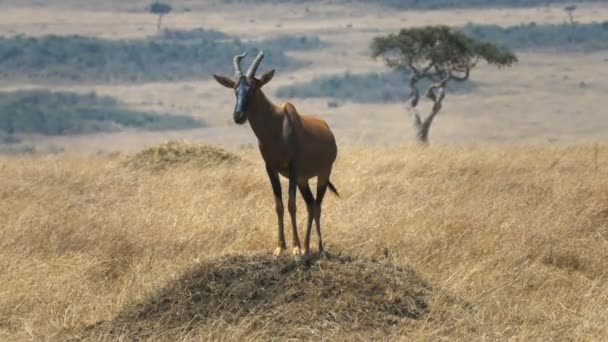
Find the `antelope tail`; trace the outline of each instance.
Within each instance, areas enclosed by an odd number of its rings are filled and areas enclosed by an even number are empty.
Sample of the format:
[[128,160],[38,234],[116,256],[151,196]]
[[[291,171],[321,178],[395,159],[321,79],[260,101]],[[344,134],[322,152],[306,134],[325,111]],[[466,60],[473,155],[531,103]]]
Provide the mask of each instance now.
[[341,197],[340,196],[335,186],[330,182],[328,182],[328,186],[331,192],[333,192],[337,197]]

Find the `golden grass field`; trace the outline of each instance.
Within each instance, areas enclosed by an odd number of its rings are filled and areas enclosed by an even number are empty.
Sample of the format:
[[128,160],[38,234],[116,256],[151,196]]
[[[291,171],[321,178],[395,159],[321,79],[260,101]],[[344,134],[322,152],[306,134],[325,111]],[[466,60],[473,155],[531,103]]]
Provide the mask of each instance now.
[[[605,341],[608,336],[608,160],[606,106],[608,51],[589,53],[527,52],[518,53],[520,62],[510,69],[498,70],[480,65],[471,77],[484,85],[468,95],[448,95],[430,133],[431,146],[425,149],[412,144],[414,132],[402,104],[359,104],[346,102],[328,109],[327,99],[292,99],[299,111],[317,114],[329,122],[337,138],[339,154],[331,177],[342,197],[327,194],[323,209],[323,238],[330,255],[305,263],[288,256],[272,261],[277,234],[273,195],[250,127],[232,124],[233,95],[210,79],[139,84],[86,84],[70,85],[3,83],[1,89],[47,88],[112,95],[135,108],[196,115],[210,122],[210,128],[170,132],[124,132],[58,137],[29,137],[28,141],[43,149],[53,145],[66,151],[58,155],[0,156],[0,341],[119,341],[300,340],[509,341],[548,340]],[[419,11],[398,11],[358,4],[345,5],[330,1],[317,5],[227,5],[214,1],[174,0],[175,11],[163,20],[167,28],[213,28],[251,40],[289,33],[317,35],[332,45],[323,50],[289,53],[313,64],[300,71],[279,70],[266,92],[271,96],[278,87],[334,73],[387,70],[380,62],[370,59],[366,51],[370,38],[405,27],[432,24],[563,22],[566,18],[561,7]],[[143,37],[154,33],[156,19],[142,10],[148,1],[25,0],[0,3],[0,35],[84,34],[114,39]],[[608,5],[579,5],[576,18],[583,23],[608,18]],[[300,237],[306,220],[306,207],[298,194]],[[158,144],[169,139],[191,141],[193,145]],[[219,73],[230,74],[229,62]],[[261,64],[262,73],[273,66]],[[292,238],[287,224],[287,242]]]
[[[276,222],[272,194],[256,150],[236,151],[237,158],[216,158],[206,150],[190,149],[191,163],[162,154],[118,155],[103,157],[55,156],[40,158],[3,158],[0,162],[0,284],[0,340],[54,340],[73,339],[131,340],[139,337],[151,340],[316,339],[345,340],[602,340],[608,335],[608,173],[607,145],[419,147],[406,145],[380,148],[342,148],[332,178],[343,198],[328,195],[324,204],[323,233],[331,258],[318,260],[310,269],[287,256],[272,263],[271,254],[276,242]],[[298,198],[300,233],[305,221],[305,208]]]

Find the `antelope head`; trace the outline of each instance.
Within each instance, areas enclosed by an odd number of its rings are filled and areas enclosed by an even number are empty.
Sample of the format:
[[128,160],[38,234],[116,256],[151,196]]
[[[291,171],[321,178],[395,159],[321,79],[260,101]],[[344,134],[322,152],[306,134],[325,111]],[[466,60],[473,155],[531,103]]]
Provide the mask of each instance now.
[[253,97],[260,92],[262,87],[270,81],[274,75],[275,69],[271,70],[263,74],[260,78],[256,78],[255,73],[265,55],[260,51],[245,74],[241,71],[240,61],[247,55],[247,51],[241,55],[236,55],[233,60],[234,73],[235,73],[234,79],[227,77],[214,74],[216,81],[225,87],[234,89],[236,97],[236,102],[233,117],[236,124],[244,124],[247,120],[248,105],[250,104]]

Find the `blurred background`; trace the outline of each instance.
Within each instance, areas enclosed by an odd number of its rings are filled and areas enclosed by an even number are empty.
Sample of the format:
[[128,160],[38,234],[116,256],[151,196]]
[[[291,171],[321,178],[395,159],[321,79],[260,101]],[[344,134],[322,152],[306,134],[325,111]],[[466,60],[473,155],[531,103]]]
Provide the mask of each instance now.
[[432,143],[449,144],[476,143],[554,143],[603,139],[608,128],[605,110],[608,82],[604,72],[608,66],[608,4],[598,1],[498,0],[381,0],[371,1],[343,0],[321,1],[276,0],[200,1],[176,0],[154,3],[150,1],[129,1],[22,0],[0,2],[0,154],[61,153],[100,153],[141,149],[145,146],[175,139],[209,143],[231,148],[256,145],[256,139],[247,125],[237,126],[231,121],[235,95],[212,80],[212,73],[232,75],[231,56],[249,50],[248,64],[259,49],[267,53],[259,73],[276,68],[275,78],[264,90],[274,102],[291,101],[301,113],[318,115],[329,122],[340,144],[356,145],[413,143],[415,133],[406,110],[407,76],[390,71],[382,61],[370,58],[370,43],[374,37],[397,32],[402,28],[443,24],[455,27],[474,37],[507,47],[516,53],[520,61],[511,68],[499,69],[482,64],[473,69],[470,80],[450,88],[430,134]]

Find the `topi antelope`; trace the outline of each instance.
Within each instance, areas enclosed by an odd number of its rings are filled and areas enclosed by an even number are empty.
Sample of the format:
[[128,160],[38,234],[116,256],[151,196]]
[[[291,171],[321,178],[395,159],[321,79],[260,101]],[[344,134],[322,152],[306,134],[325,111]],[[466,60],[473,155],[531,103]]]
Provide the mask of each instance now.
[[[312,116],[300,115],[292,104],[287,102],[278,106],[272,103],[260,89],[274,77],[275,69],[268,71],[259,78],[255,77],[256,71],[265,56],[261,50],[244,76],[242,72],[240,63],[247,53],[235,56],[233,60],[235,80],[228,77],[213,75],[217,82],[226,87],[234,90],[236,95],[236,103],[233,115],[234,121],[238,124],[244,124],[248,119],[254,133],[258,139],[260,152],[265,162],[266,170],[274,193],[278,220],[278,246],[273,254],[277,257],[286,250],[284,230],[284,209],[279,174],[289,179],[288,197],[288,210],[291,218],[293,242],[293,254],[298,257],[301,253],[296,221],[296,186],[298,187],[307,206],[308,214],[307,228],[304,243],[304,255],[308,255],[313,218],[318,236],[318,244],[319,254],[324,252],[320,226],[321,206],[327,187],[339,197],[337,190],[330,181],[332,167],[337,155],[337,146],[332,132],[326,122]],[[317,195],[315,200],[308,182],[312,177],[317,177]]]

